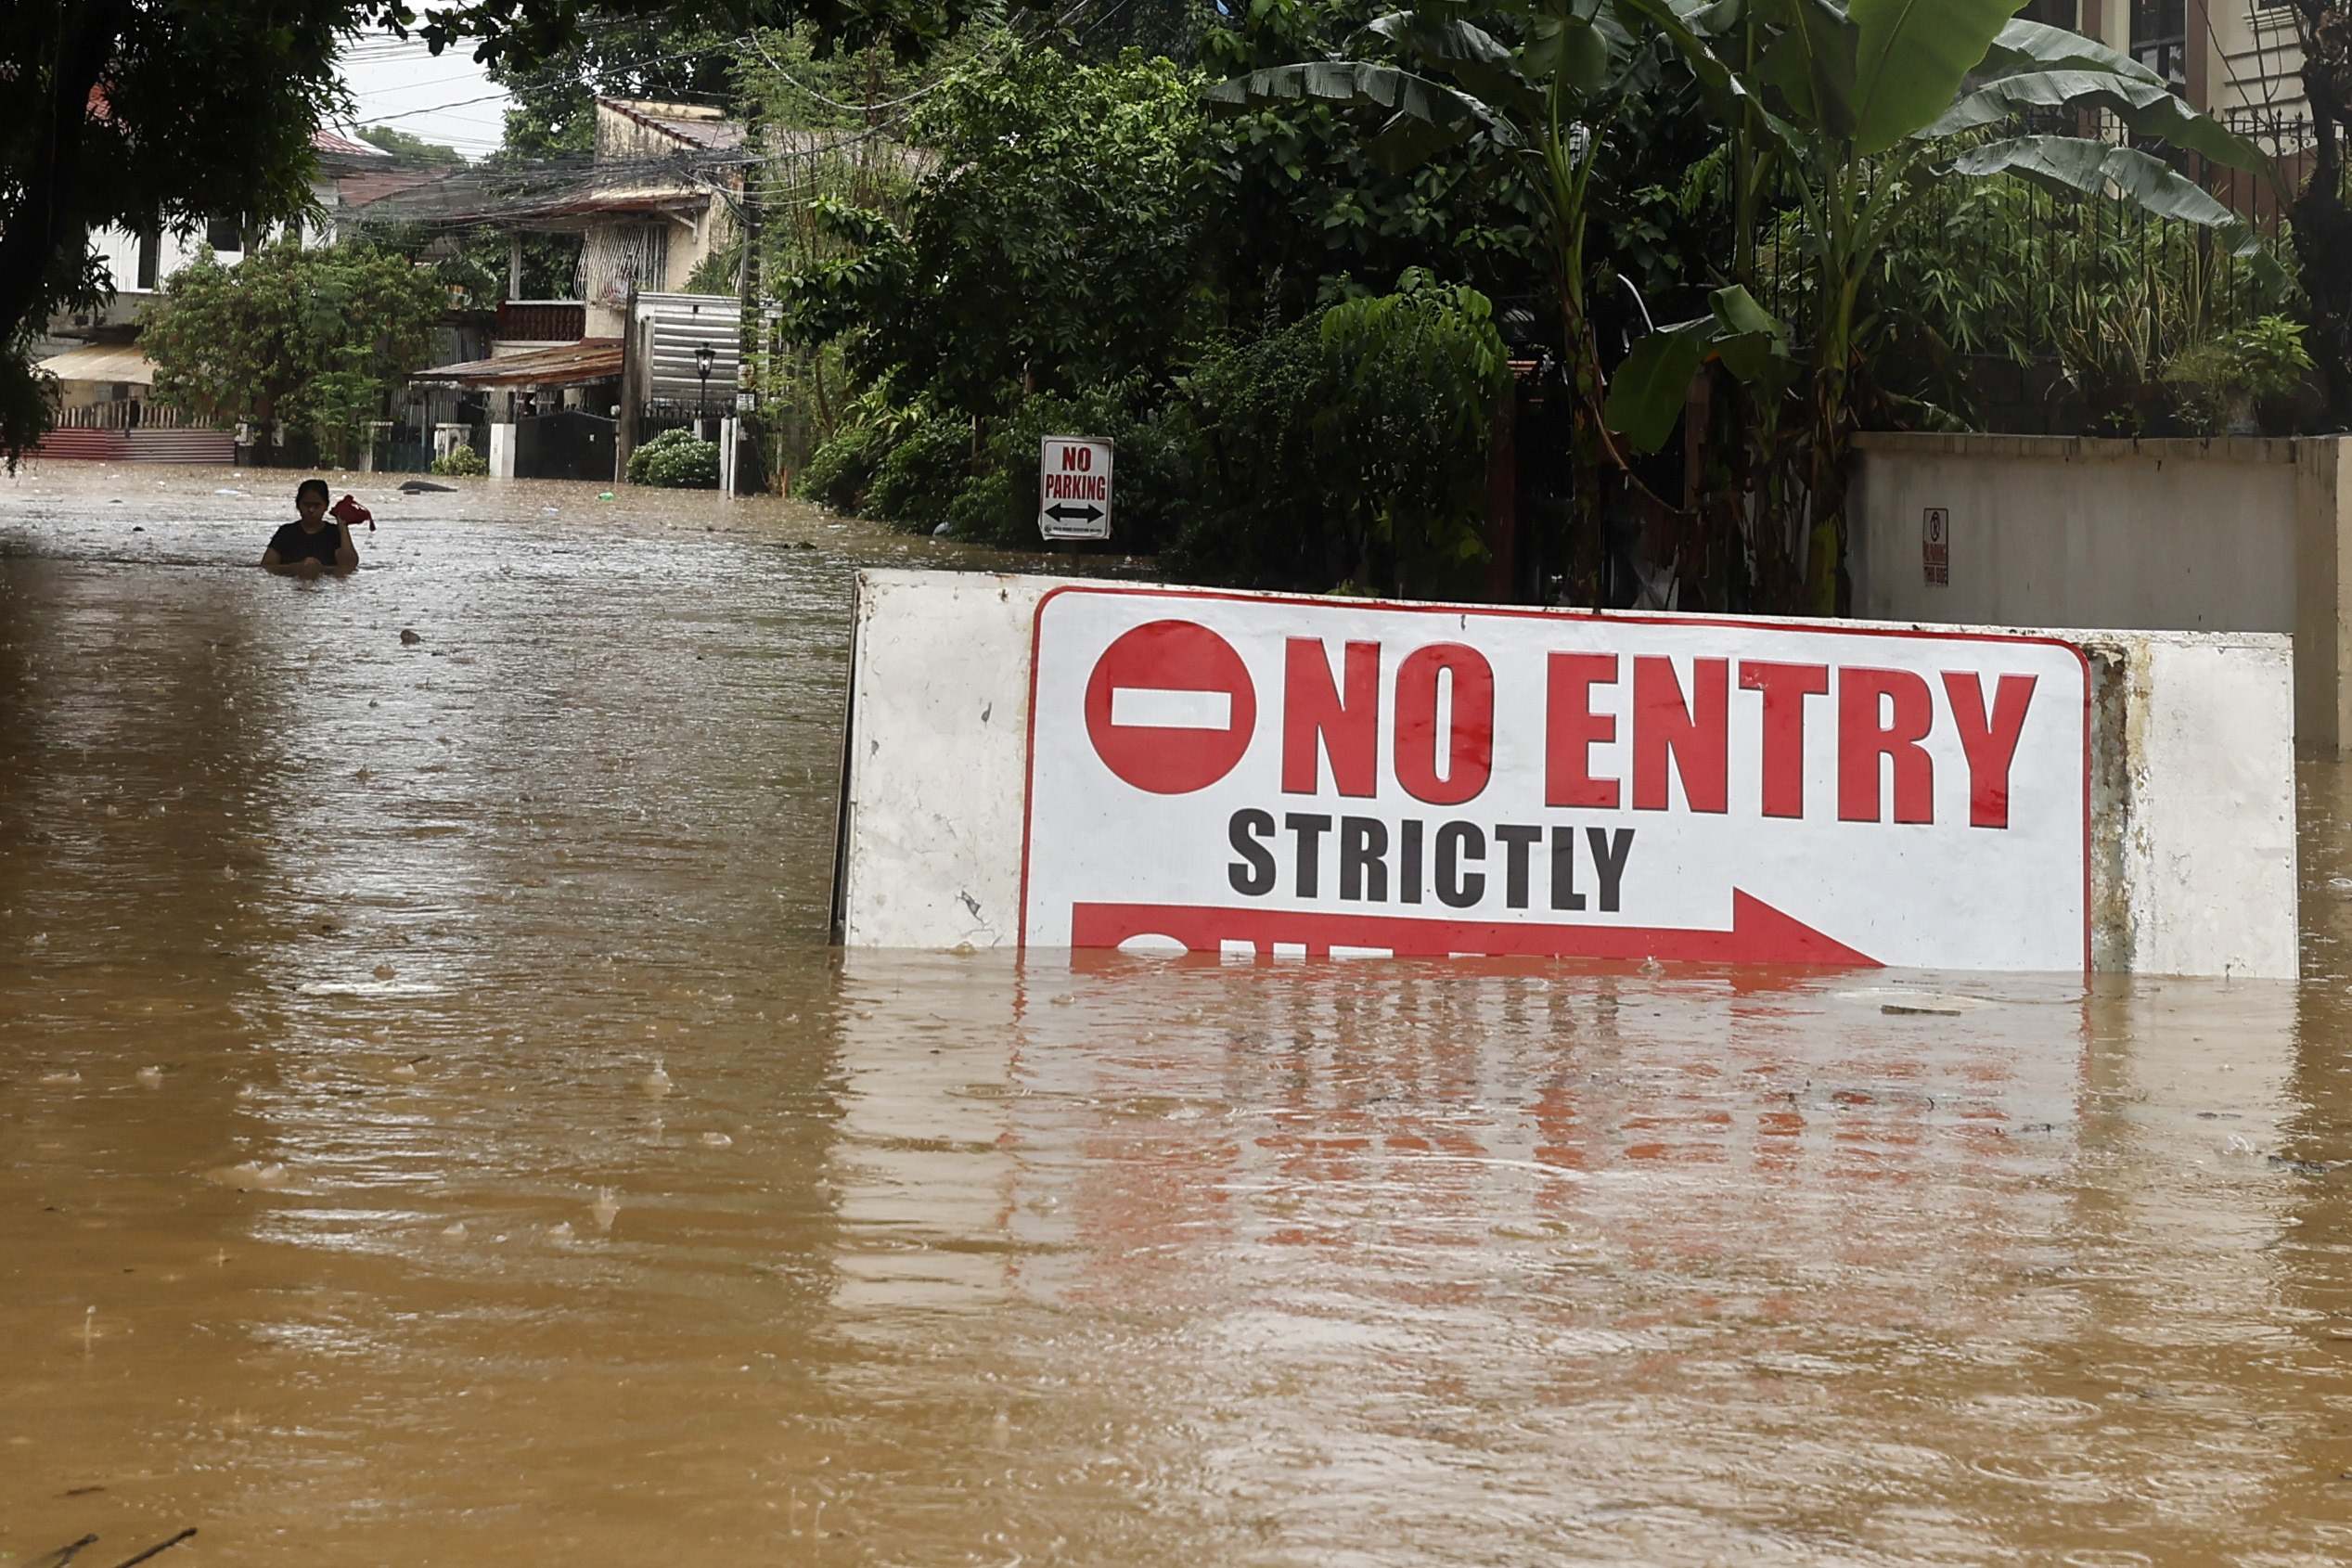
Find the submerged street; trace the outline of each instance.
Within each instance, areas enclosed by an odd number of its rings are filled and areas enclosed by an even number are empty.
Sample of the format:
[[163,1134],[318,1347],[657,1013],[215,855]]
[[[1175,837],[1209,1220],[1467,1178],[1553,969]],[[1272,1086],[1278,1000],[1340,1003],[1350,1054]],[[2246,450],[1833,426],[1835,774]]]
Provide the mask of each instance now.
[[299,475],[44,464],[0,483],[0,1565],[39,1562],[91,1532],[87,1568],[196,1528],[169,1567],[479,1562],[1338,1564],[1623,1562],[2338,1562],[2352,1544],[2352,771],[2305,763],[2301,984],[1714,971],[1562,962],[1229,964],[1130,958],[840,954],[826,945],[853,572],[861,563],[974,565],[981,558],[779,502],[521,483],[402,497],[374,476],[340,477],[378,516],[353,579],[289,582],[252,568]]

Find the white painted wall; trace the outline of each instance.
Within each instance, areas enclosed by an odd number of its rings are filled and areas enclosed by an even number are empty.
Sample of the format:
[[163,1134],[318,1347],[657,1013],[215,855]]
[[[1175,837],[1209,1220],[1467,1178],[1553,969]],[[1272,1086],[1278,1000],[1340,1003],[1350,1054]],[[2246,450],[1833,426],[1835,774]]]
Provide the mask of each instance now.
[[[2280,636],[2087,632],[2067,635],[2092,660],[2095,675],[2093,841],[2094,962],[2100,970],[2291,978],[2297,967],[2292,671],[2288,638]],[[858,576],[845,811],[843,937],[850,947],[984,948],[1017,945],[1033,631],[1037,603],[1060,579],[870,570]]]
[[2162,634],[2116,639],[2106,650],[2121,661],[2125,689],[2116,722],[2100,726],[2096,776],[2112,782],[2127,769],[2128,789],[2122,798],[2094,790],[2094,829],[2107,829],[2119,861],[2110,884],[2127,907],[2128,919],[2102,922],[2112,950],[2097,958],[2101,968],[2144,972],[2293,977],[2297,969],[2296,828],[2292,779],[2293,687],[2289,642],[2278,636]]
[[[2294,442],[2257,439],[2101,441],[2069,438],[1926,434],[1860,437],[1852,517],[1851,563],[1857,616],[1955,624],[2293,632],[2295,627],[2297,477]],[[1933,506],[1947,509],[1951,540],[1949,585],[1928,583],[1922,565],[1922,513]]]
[[1038,599],[1053,579],[871,570],[859,575],[854,636],[850,765],[842,794],[849,826],[843,938],[849,946],[928,948],[1007,947],[1017,945],[1032,623]]
[[489,449],[486,459],[489,479],[511,480],[516,477],[517,445],[517,428],[514,424],[493,422],[488,427]]

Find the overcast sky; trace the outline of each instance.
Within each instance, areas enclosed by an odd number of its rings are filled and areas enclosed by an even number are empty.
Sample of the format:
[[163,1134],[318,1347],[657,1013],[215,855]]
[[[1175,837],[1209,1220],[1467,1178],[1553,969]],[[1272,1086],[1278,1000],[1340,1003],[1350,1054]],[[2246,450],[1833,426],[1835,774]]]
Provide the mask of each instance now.
[[368,34],[348,45],[343,61],[343,78],[357,99],[360,125],[383,124],[455,148],[471,159],[494,150],[501,139],[506,97],[461,44],[435,58],[418,40],[399,41],[387,34]]

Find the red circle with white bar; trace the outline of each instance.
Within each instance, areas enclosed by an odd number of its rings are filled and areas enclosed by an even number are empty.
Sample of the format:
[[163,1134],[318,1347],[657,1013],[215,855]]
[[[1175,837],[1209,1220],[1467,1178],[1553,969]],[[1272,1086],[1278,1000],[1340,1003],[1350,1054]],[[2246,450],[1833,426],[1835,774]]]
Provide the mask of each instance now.
[[1112,643],[1099,659],[1086,686],[1084,712],[1087,731],[1097,754],[1116,777],[1137,790],[1163,795],[1188,794],[1217,783],[1238,764],[1250,743],[1255,722],[1254,688],[1241,658],[1224,637],[1192,622],[1165,619],[1133,627]]

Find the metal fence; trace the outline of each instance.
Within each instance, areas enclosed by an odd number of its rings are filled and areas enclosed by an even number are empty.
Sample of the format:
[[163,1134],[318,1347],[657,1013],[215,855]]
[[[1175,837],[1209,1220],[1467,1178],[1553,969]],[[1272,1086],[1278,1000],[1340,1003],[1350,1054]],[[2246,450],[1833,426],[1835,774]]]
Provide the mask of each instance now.
[[142,429],[212,431],[221,428],[212,422],[186,413],[175,407],[141,399],[127,399],[60,408],[56,422],[58,428],[117,431]]
[[[2268,175],[2231,169],[2189,150],[2147,141],[2133,144],[2243,215],[2241,235],[2160,218],[2112,191],[2084,195],[2011,175],[1987,179],[1929,177],[1909,191],[1894,239],[1877,256],[1870,288],[1906,352],[1883,356],[1917,370],[1921,384],[1895,391],[1938,396],[1960,391],[1977,422],[2000,430],[2096,428],[2106,418],[2142,428],[2124,403],[2154,383],[2174,356],[2288,309],[2292,286],[2277,254],[2284,249],[2279,224],[2308,162],[2308,123],[2278,110],[2241,110],[2225,121],[2273,161]],[[1817,275],[1802,205],[1793,188],[1781,190],[1758,247],[1758,288],[1763,302],[1808,343],[1819,329]],[[2123,144],[2128,138],[2096,116],[2065,113],[2004,127],[1999,134],[2093,135]],[[2237,241],[2250,233],[2265,253],[2239,255]]]

